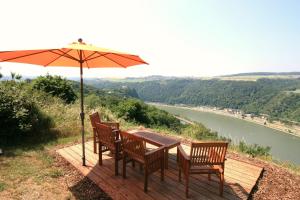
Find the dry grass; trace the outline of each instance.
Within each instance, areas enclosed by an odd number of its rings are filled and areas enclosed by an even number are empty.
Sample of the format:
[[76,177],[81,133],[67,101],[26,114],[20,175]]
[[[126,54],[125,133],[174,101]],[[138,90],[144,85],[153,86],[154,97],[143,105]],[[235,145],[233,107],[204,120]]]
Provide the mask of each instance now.
[[55,155],[52,146],[51,150],[42,150],[38,151],[34,150],[18,152],[10,151],[0,157],[0,193],[1,199],[78,199],[109,199],[109,197],[100,189],[90,181],[86,179],[70,166],[61,159]]

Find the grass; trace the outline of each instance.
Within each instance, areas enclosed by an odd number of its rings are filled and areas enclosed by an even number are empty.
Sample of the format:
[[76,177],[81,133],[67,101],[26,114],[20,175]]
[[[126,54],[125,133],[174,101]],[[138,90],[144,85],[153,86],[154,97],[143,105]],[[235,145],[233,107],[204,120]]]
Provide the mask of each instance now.
[[[75,104],[63,108],[54,103],[53,106],[45,105],[44,111],[54,118],[55,126],[48,134],[42,134],[33,140],[24,141],[17,145],[3,148],[4,154],[0,156],[0,195],[10,199],[22,198],[29,199],[40,199],[54,198],[53,194],[57,194],[56,199],[73,199],[72,194],[69,189],[64,186],[64,177],[65,173],[62,168],[56,165],[56,161],[51,152],[60,147],[81,141],[79,114],[79,106]],[[156,127],[154,130],[162,133],[180,136],[184,138],[189,138],[198,139],[196,128],[191,128],[180,134],[176,131],[161,127]],[[119,119],[123,130],[138,128],[137,124],[124,121]],[[285,163],[276,162],[276,164],[295,172],[300,172],[299,167]],[[116,120],[111,112],[102,108],[96,108],[96,110],[101,110],[105,118],[112,120]],[[86,138],[91,138],[91,129],[89,124],[88,117],[86,117]],[[268,157],[262,158],[270,162],[275,162]],[[237,149],[234,145],[231,149],[232,152]],[[34,196],[37,192],[40,196]],[[86,113],[91,112],[88,109]],[[40,194],[44,192],[46,194]]]
[[6,185],[4,182],[0,182],[0,192],[1,192],[5,189]]

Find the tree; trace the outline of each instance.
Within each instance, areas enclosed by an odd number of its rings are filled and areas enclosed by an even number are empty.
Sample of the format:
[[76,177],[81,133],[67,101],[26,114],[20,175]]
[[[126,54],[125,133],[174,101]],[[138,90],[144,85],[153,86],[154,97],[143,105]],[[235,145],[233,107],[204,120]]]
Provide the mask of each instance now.
[[22,76],[21,75],[14,72],[11,72],[11,77],[12,81],[14,81],[19,80],[17,81],[21,80]]
[[134,121],[140,123],[148,124],[148,120],[144,109],[141,102],[137,100],[133,99],[127,99],[129,100],[121,101],[119,104],[116,109],[118,117],[121,117],[125,119],[126,120]]
[[50,94],[53,96],[57,96],[63,100],[67,103],[73,103],[77,98],[77,97],[72,87],[70,82],[60,76],[52,76],[48,74],[45,76],[41,76],[34,80],[32,84],[34,89],[40,90]]

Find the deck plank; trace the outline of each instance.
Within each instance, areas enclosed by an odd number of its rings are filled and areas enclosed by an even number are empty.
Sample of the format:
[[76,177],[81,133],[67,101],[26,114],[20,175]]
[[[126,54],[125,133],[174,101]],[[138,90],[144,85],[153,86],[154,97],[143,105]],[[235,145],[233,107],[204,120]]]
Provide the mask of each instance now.
[[[74,145],[57,150],[57,153],[70,163],[85,176],[86,176],[105,191],[110,196],[114,199],[135,199],[152,200],[157,199],[166,200],[177,199],[182,200],[186,199],[185,196],[184,178],[181,183],[178,180],[178,172],[176,162],[176,148],[170,149],[169,164],[169,169],[165,170],[165,181],[161,182],[160,179],[160,173],[156,172],[149,177],[148,188],[148,192],[144,193],[143,189],[144,179],[143,172],[140,171],[137,165],[134,169],[129,162],[127,168],[127,178],[123,179],[121,175],[118,176],[114,176],[114,160],[106,152],[103,156],[103,166],[98,166],[98,155],[93,153],[93,145],[91,141],[86,142],[86,160],[87,166],[82,166],[82,161],[81,156],[82,148],[81,144]],[[232,159],[228,159],[225,164],[225,174],[224,197],[219,197],[218,192],[219,183],[216,176],[212,176],[212,181],[207,180],[207,175],[192,175],[190,179],[190,199],[214,199],[218,200],[225,199],[247,199],[262,172],[263,168],[258,166]],[[119,165],[119,173],[121,174],[122,170],[122,163],[120,160]],[[189,147],[184,145],[184,150],[189,151]]]

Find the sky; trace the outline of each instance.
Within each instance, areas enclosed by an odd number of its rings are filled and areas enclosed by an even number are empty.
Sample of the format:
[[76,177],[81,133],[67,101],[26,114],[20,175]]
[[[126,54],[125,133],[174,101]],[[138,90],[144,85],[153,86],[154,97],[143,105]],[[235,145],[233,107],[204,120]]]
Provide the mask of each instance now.
[[[85,43],[138,55],[150,64],[148,65],[141,65],[123,69],[84,69],[84,76],[100,78],[105,77],[136,77],[152,75],[205,77],[247,72],[277,72],[300,71],[300,1],[296,0],[125,0],[87,0],[83,1],[69,0],[11,0],[1,2],[0,13],[1,22],[0,39],[0,51],[29,49],[58,48],[62,47],[82,37]],[[25,76],[36,76],[48,73],[70,77],[79,77],[79,68],[43,67],[24,64],[6,63],[0,63],[0,72],[5,75],[16,72]]]

